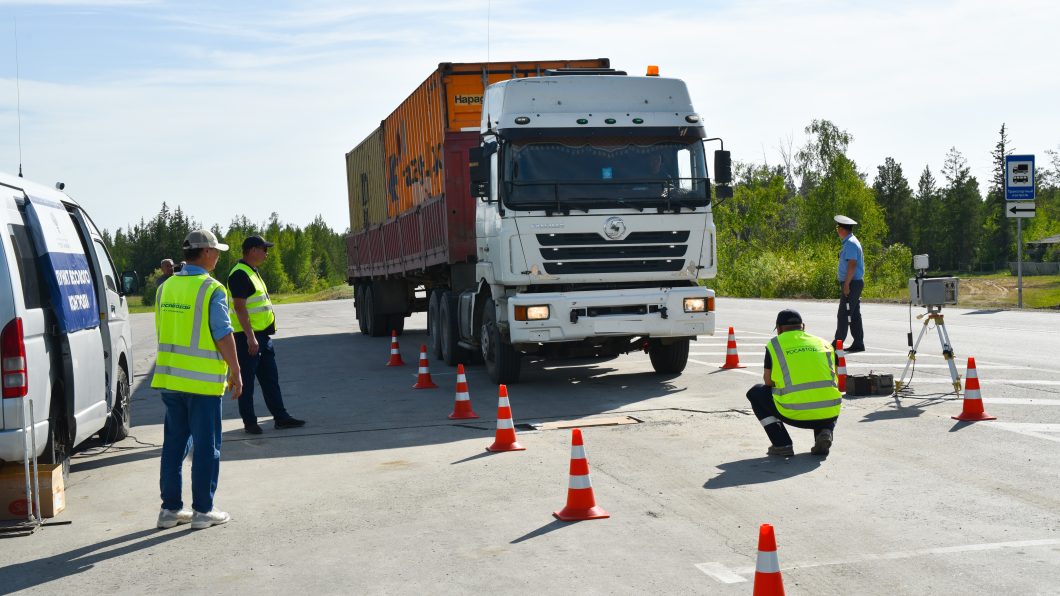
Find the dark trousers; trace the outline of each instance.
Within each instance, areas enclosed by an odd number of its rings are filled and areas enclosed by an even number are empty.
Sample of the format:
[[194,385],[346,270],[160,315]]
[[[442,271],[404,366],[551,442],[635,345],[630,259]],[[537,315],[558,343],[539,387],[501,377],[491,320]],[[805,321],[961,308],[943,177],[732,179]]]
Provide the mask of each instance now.
[[215,397],[178,392],[162,391],[162,399],[166,409],[164,424],[164,434],[160,465],[160,489],[163,509],[178,510],[183,509],[182,492],[182,467],[190,448],[194,446],[192,461],[192,506],[195,511],[206,513],[211,512],[219,475],[220,451],[222,439],[221,425],[222,415],[221,396]]
[[860,307],[860,300],[864,285],[864,280],[851,280],[850,285],[850,293],[845,297],[842,292],[842,282],[840,282],[840,302],[837,315],[837,327],[834,339],[846,341],[848,326],[853,339],[852,345],[864,346],[864,337]]
[[834,431],[837,418],[833,418],[821,420],[803,421],[790,420],[780,415],[776,407],[771,388],[763,384],[755,384],[746,394],[755,415],[762,425],[772,445],[778,447],[792,445],[792,440],[785,427],[785,423],[798,428],[812,429],[816,431],[826,429]]
[[235,332],[238,361],[240,365],[243,390],[238,400],[240,414],[245,426],[258,424],[254,408],[255,378],[259,382],[266,407],[276,421],[285,420],[291,417],[287,412],[283,403],[273,343],[270,336],[262,333],[255,333],[259,346],[258,355],[250,356],[245,332]]

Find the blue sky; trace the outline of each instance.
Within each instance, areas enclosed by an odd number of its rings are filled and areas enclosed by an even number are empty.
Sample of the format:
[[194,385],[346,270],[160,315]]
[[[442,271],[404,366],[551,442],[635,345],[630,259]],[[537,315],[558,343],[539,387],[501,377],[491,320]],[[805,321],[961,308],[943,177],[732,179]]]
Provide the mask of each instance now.
[[318,213],[340,230],[347,226],[343,155],[377,125],[440,61],[484,61],[488,55],[494,60],[610,57],[614,66],[639,75],[648,64],[659,64],[664,75],[684,78],[712,134],[723,136],[737,160],[779,163],[781,148],[801,146],[804,128],[813,118],[828,118],[855,136],[850,153],[870,181],[887,155],[901,162],[912,185],[926,164],[938,175],[947,150],[955,145],[983,185],[989,174],[991,150],[1002,122],[1007,122],[1014,148],[1045,161],[1044,150],[1060,148],[1060,82],[1054,62],[1060,54],[1060,5],[1026,0],[1001,3],[988,1],[844,2],[827,0],[702,2],[539,2],[474,0],[379,2],[317,0],[308,2],[172,2],[161,0],[49,0],[34,2],[0,2],[0,118],[0,170],[14,172],[19,167],[13,27],[17,18],[21,76],[22,162],[27,177],[49,184],[62,179],[69,193],[90,208],[97,223],[112,230],[156,213],[163,200],[210,226],[243,214],[260,222],[275,210],[283,220],[304,225]]

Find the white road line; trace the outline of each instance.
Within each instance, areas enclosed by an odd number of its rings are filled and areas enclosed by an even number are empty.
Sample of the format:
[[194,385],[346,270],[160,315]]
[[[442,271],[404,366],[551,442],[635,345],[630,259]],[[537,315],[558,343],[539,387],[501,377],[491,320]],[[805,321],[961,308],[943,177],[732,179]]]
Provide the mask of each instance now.
[[[997,379],[992,378],[988,379],[982,379],[983,383],[989,381],[989,384],[1033,385],[1054,386],[1060,386],[1060,381],[1052,380],[1007,379]],[[928,378],[916,377],[910,385],[925,384],[941,384],[950,385],[951,381],[948,377]]]
[[[894,560],[936,555],[971,552],[982,552],[1017,548],[1060,546],[1060,539],[1043,539],[1033,540],[978,544],[913,550],[879,554],[869,554],[858,557],[828,561],[803,563],[781,567],[781,571],[787,571],[827,566],[848,565],[872,561]],[[730,569],[720,562],[709,562],[694,565],[702,572],[720,582],[728,584],[747,582],[746,576],[755,574],[755,567]]]
[[[743,369],[728,369],[729,372],[734,372],[761,378],[762,373],[757,373]],[[709,363],[689,358],[688,361],[694,363],[714,368],[720,368],[720,364]]]
[[1024,405],[1047,406],[1060,406],[1060,399],[1021,398],[981,398],[986,404],[1005,405]]
[[[977,365],[977,371],[988,370],[1023,370],[1028,371],[1037,370],[1025,366],[1017,365]],[[847,367],[866,368],[891,367],[904,366],[904,364],[899,365],[894,363],[871,363],[851,362],[848,358]],[[915,366],[919,369],[927,368],[932,369],[947,369],[949,365],[944,363],[936,364],[926,364],[920,363]],[[964,366],[957,366],[959,370],[964,369]],[[1054,371],[1043,371],[1046,372],[1056,372]]]
[[[1060,443],[1060,424],[1036,423],[991,422],[983,422],[982,424],[1023,435],[1047,440]],[[1045,434],[1047,433],[1059,433],[1057,434]]]

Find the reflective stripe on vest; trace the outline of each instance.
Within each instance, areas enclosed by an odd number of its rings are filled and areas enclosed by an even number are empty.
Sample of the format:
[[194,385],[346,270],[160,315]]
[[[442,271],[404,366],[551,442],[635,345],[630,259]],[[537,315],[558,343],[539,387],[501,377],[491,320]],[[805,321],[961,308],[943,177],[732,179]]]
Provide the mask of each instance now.
[[191,276],[174,276],[163,285],[157,295],[156,312],[156,330],[159,338],[156,364],[152,382],[154,388],[211,396],[221,396],[224,392],[228,368],[216,346],[210,331],[208,313],[209,299],[213,292],[221,290],[223,286],[216,280],[206,274]]
[[783,333],[784,339],[775,336],[767,347],[774,365],[771,375],[774,385],[772,393],[779,413],[786,418],[794,420],[817,420],[838,417],[842,400],[838,387],[833,352],[825,341],[801,331]]
[[[242,262],[237,262],[230,271],[229,277],[237,271],[242,271],[249,277],[255,292],[248,297],[245,304],[250,321],[251,326],[254,331],[263,331],[275,324],[275,317],[270,299],[264,282],[256,271]],[[232,317],[232,326],[236,332],[244,331],[237,315]],[[226,286],[226,291],[229,302],[234,308],[234,301],[230,288]]]

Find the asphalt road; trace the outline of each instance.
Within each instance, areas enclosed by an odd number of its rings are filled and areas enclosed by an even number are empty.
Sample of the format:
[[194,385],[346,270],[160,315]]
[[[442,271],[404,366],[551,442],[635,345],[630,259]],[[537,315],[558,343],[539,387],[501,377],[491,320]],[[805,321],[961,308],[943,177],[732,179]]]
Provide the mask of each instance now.
[[[225,402],[223,461],[217,506],[233,514],[232,523],[206,530],[155,530],[162,406],[146,381],[154,357],[151,315],[134,315],[136,350],[133,436],[103,453],[91,444],[74,459],[63,526],[46,527],[32,536],[0,539],[0,592],[53,593],[473,593],[524,592],[750,594],[760,523],[774,524],[785,586],[790,594],[1060,594],[1060,504],[1056,468],[1060,447],[1060,313],[946,310],[946,323],[964,376],[967,355],[976,357],[985,405],[997,422],[959,423],[949,417],[960,412],[933,327],[922,342],[910,394],[898,404],[890,396],[846,399],[829,458],[810,456],[811,432],[792,428],[797,455],[787,459],[765,458],[766,438],[742,394],[761,376],[762,354],[777,310],[790,305],[802,311],[810,331],[828,337],[834,328],[835,303],[721,299],[718,336],[699,338],[684,375],[657,377],[643,353],[600,362],[531,363],[510,391],[515,423],[537,425],[517,430],[527,451],[491,454],[497,395],[480,366],[468,369],[472,403],[481,420],[457,422],[445,418],[452,409],[454,370],[432,362],[436,390],[411,390],[426,317],[412,317],[401,340],[404,368],[385,368],[390,342],[356,334],[351,301],[279,306],[276,346],[288,410],[310,422],[303,429],[275,431],[258,397],[264,436],[244,435],[234,402]],[[850,373],[889,372],[898,377],[906,360],[907,307],[866,304],[867,352],[847,357]],[[571,432],[539,425],[577,419],[584,435],[596,500],[612,517],[568,525],[550,516],[565,504]],[[720,370],[729,325],[735,326],[743,370]],[[627,416],[630,424],[593,426]]]

